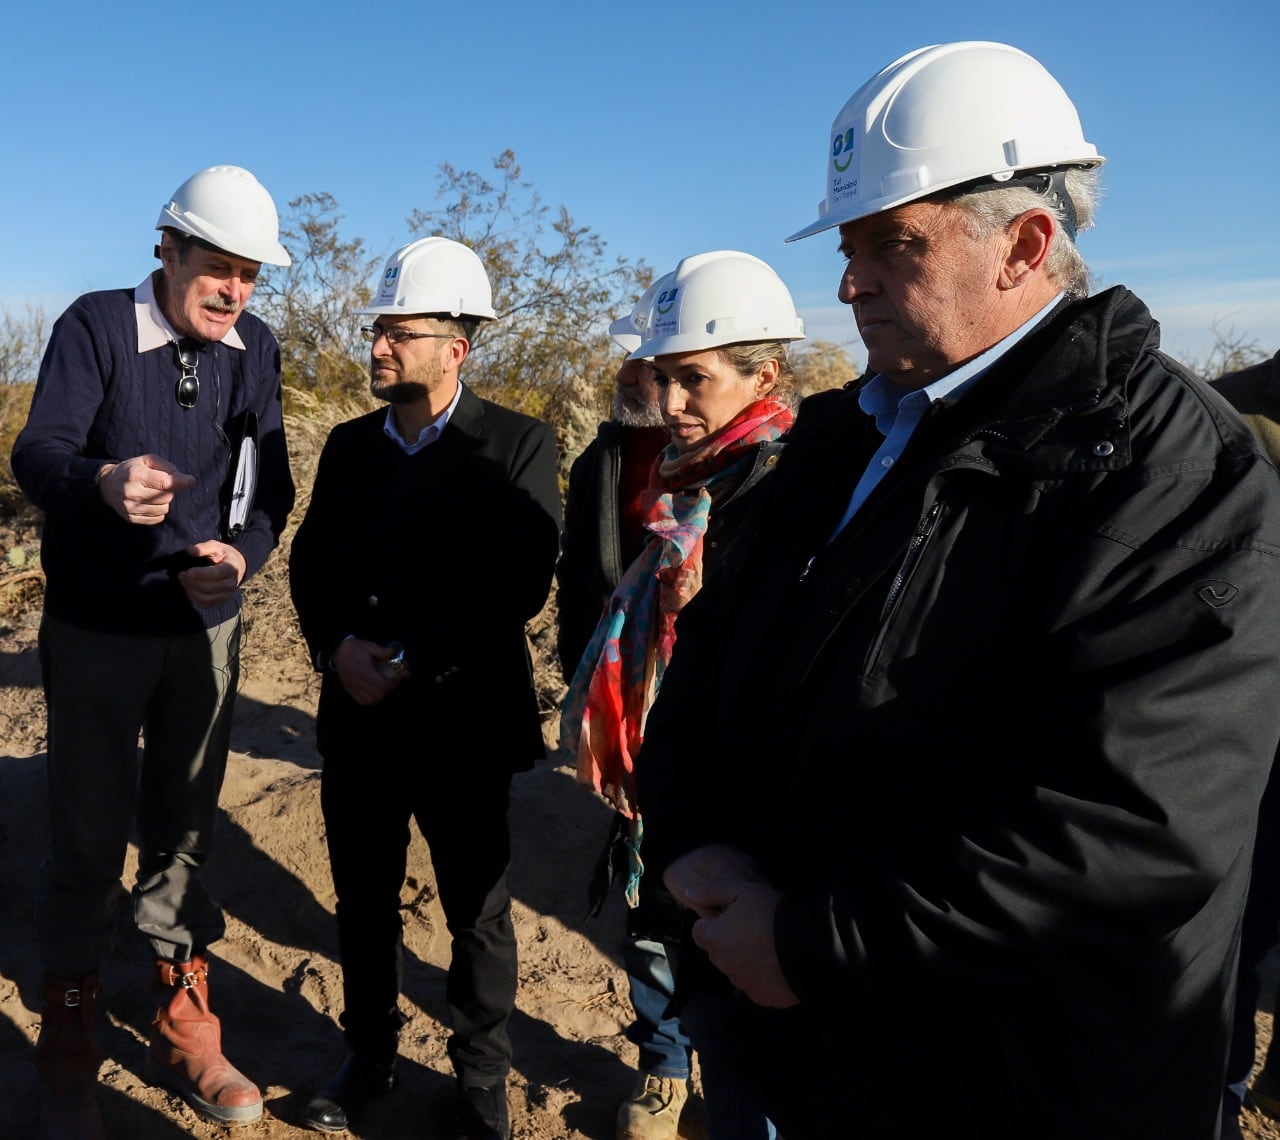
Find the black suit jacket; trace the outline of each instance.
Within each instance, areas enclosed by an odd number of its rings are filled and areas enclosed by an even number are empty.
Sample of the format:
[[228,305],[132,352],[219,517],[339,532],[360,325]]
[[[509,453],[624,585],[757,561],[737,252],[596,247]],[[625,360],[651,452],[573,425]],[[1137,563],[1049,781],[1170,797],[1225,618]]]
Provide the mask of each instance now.
[[[548,425],[481,399],[464,386],[458,407],[438,440],[412,456],[384,434],[385,409],[334,427],[321,454],[311,500],[292,545],[290,571],[292,597],[312,659],[324,677],[318,712],[318,746],[324,756],[341,749],[406,746],[415,741],[469,746],[518,771],[544,754],[524,625],[539,612],[548,595],[557,549],[560,513],[554,435]],[[348,636],[403,645],[411,676],[380,704],[364,708],[351,699],[328,663],[336,647]]]

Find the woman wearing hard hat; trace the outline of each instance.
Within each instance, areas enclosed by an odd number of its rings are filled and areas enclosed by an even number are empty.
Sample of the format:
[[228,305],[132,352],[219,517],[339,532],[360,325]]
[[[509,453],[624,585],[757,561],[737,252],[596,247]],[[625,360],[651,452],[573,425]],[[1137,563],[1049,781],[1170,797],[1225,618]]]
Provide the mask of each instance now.
[[[652,294],[649,309],[636,323],[643,339],[630,358],[650,360],[657,376],[670,443],[657,457],[651,474],[644,527],[653,536],[619,583],[578,667],[562,710],[561,747],[576,763],[579,781],[601,793],[617,809],[627,851],[628,944],[665,959],[665,940],[679,936],[678,910],[659,881],[642,880],[642,817],[637,800],[637,763],[646,717],[676,643],[675,624],[678,613],[725,560],[727,552],[742,537],[752,491],[776,463],[793,418],[791,373],[786,344],[805,335],[789,291],[769,265],[743,252],[715,251],[686,257]],[[718,1061],[716,998],[703,996],[680,1017],[699,1056],[711,1140],[753,1140],[773,1137],[774,1129]],[[640,1072],[632,1097],[619,1109],[617,1140],[674,1139],[688,1090],[686,1081]]]

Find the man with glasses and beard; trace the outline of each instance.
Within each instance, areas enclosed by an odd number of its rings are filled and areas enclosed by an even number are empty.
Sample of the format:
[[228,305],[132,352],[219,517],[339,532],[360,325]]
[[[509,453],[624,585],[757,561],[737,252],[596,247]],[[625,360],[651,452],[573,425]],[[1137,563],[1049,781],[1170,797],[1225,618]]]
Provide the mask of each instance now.
[[231,1125],[256,1120],[263,1112],[260,1091],[222,1056],[219,1021],[209,1008],[207,947],[224,934],[223,915],[200,879],[210,854],[238,675],[241,583],[265,563],[295,500],[282,424],[279,348],[267,326],[244,311],[263,263],[288,266],[272,198],[247,169],[215,165],[181,184],[158,218],[160,267],[135,288],[87,293],[58,318],[42,361],[29,417],[13,448],[12,467],[23,492],[45,513],[41,554],[46,584],[39,644],[47,706],[50,845],[37,897],[44,1009],[35,1060],[43,1082],[40,1136],[94,1140],[105,1135],[94,1091],[100,1054],[92,1039],[100,964],[112,940],[121,877],[134,811],[140,860],[132,895],[135,925],[152,946],[159,1006],[146,1060],[147,1079],[174,1089],[205,1118]]
[[511,777],[545,755],[525,629],[547,599],[556,555],[560,510],[554,434],[548,425],[477,397],[458,377],[481,321],[495,318],[488,278],[477,254],[458,242],[432,236],[409,244],[390,257],[370,309],[371,391],[390,406],[335,427],[323,448],[309,507],[292,544],[289,574],[300,627],[321,680],[316,742],[323,757],[322,806],[335,893],[343,988],[345,1059],[303,1109],[307,1126],[332,1133],[354,1126],[370,1100],[395,1086],[402,954],[401,896],[412,819],[429,846],[436,887],[453,944],[445,991],[452,1033],[447,1046],[457,1079],[450,1136],[504,1140],[511,1135],[505,1089],[512,1056],[508,1030],[517,984],[516,942],[510,914],[508,804]]

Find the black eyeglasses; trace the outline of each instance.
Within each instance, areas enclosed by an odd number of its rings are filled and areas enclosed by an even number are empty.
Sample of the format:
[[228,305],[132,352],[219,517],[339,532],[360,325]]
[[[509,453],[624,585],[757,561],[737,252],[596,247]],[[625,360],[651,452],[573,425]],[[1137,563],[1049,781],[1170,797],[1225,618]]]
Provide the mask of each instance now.
[[425,333],[412,331],[398,326],[386,327],[375,325],[360,326],[360,331],[367,342],[371,344],[375,343],[380,336],[385,336],[391,346],[395,347],[416,339],[454,339],[454,334]]
[[193,342],[185,339],[173,342],[182,374],[175,384],[175,396],[178,403],[183,409],[193,409],[197,404],[200,390],[199,379],[197,373],[198,351]]

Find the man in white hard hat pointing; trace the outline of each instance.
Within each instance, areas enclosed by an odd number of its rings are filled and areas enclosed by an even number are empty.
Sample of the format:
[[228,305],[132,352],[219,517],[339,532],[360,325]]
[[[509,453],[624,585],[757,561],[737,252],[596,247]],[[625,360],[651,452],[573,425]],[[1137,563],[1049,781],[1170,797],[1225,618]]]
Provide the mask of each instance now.
[[[178,188],[158,218],[160,267],[136,287],[81,296],[56,322],[41,367],[28,420],[15,444],[11,461],[20,486],[44,515],[41,555],[46,581],[40,648],[49,724],[50,847],[38,898],[44,1008],[36,1061],[44,1083],[40,1137],[94,1140],[104,1134],[93,1088],[100,1057],[92,1037],[101,961],[112,939],[120,877],[135,809],[140,862],[133,890],[135,924],[153,948],[159,1006],[147,1055],[147,1078],[175,1089],[205,1118],[231,1125],[259,1118],[262,1095],[221,1053],[219,1020],[209,1010],[207,947],[225,932],[222,913],[201,882],[201,871],[210,856],[238,675],[240,584],[262,566],[281,533],[294,498],[282,425],[278,345],[266,325],[244,311],[263,262],[288,266],[272,198],[248,170],[219,165],[196,173]],[[146,743],[138,765],[138,732]]]
[[845,265],[838,288],[866,344],[870,374],[860,386],[807,399],[758,513],[755,544],[681,613],[680,638],[644,740],[647,862],[696,915],[691,945],[739,991],[728,1032],[740,1074],[787,1139],[952,1135],[997,1140],[1200,1140],[1217,1134],[1236,951],[1258,805],[1280,731],[1280,483],[1243,422],[1202,383],[1158,350],[1159,329],[1142,302],[1121,286],[1092,296],[1074,235],[1092,222],[1100,162],[1063,90],[1036,60],[1004,44],[966,42],[921,49],[878,73],[846,103],[828,135],[822,216],[795,237],[837,229]]

